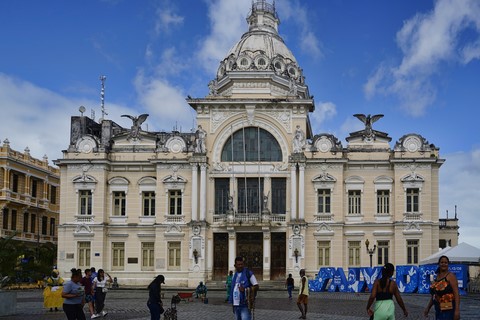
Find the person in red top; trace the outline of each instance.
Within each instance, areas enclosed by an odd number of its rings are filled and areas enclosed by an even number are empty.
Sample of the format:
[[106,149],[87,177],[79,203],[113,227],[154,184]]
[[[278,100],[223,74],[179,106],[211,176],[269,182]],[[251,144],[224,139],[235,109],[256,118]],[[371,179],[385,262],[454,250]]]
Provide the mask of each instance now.
[[91,275],[91,269],[85,269],[85,275],[80,282],[81,282],[82,286],[84,286],[85,292],[85,301],[88,305],[89,309],[91,315],[94,315],[94,311],[93,300],[94,293]]

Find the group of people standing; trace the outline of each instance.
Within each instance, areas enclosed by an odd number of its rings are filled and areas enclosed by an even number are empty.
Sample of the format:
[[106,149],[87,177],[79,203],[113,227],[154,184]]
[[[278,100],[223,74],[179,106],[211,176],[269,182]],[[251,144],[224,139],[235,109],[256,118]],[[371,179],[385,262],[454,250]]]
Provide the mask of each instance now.
[[52,274],[45,280],[46,286],[44,290],[44,307],[57,311],[62,306],[68,320],[85,320],[86,316],[83,310],[85,304],[87,304],[92,319],[108,315],[104,308],[108,284],[113,281],[109,274],[105,273],[103,269],[99,269],[97,274],[95,267],[84,269],[85,276],[82,277],[82,269],[71,268],[71,279],[65,282],[59,275],[58,269],[53,270]]

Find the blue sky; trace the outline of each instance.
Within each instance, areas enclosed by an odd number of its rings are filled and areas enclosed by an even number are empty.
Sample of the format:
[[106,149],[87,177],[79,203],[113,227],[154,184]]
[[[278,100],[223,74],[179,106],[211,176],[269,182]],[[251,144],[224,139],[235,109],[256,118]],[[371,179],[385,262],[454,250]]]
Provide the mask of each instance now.
[[[8,138],[13,148],[22,152],[28,145],[33,156],[40,158],[45,154],[52,160],[60,158],[62,150],[68,147],[70,117],[78,114],[79,105],[86,106],[88,116],[94,111],[96,120],[100,118],[100,75],[106,75],[106,117],[126,127],[130,126],[129,119],[121,118],[121,114],[151,114],[143,128],[171,131],[175,125],[185,132],[194,127],[194,114],[185,101],[185,96],[204,97],[208,92],[207,83],[214,78],[219,62],[247,29],[245,20],[252,0],[156,0],[130,1],[126,0],[48,1],[0,1],[0,106],[4,125],[0,126],[0,140]],[[405,0],[323,1],[277,0],[276,5],[280,18],[280,33],[303,69],[310,92],[315,97],[316,111],[311,117],[314,133],[328,132],[337,136],[345,146],[348,133],[362,128],[362,123],[351,115],[357,113],[374,114],[381,113],[385,115],[373,128],[389,133],[393,144],[406,133],[418,133],[440,148],[441,156],[447,160],[441,169],[440,192],[440,214],[443,218],[447,209],[452,216],[456,204],[460,220],[460,240],[480,246],[480,219],[475,218],[480,212],[476,199],[480,199],[480,127],[478,123],[480,96],[480,2],[475,0]]]

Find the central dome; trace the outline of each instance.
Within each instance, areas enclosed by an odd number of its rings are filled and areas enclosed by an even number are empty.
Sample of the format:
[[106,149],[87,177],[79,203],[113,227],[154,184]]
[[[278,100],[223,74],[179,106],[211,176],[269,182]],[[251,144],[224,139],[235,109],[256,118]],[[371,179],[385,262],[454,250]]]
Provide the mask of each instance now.
[[252,4],[251,10],[246,20],[249,25],[249,29],[228,53],[226,58],[221,62],[217,72],[217,79],[222,78],[228,71],[273,71],[278,75],[292,79],[296,82],[303,82],[302,75],[302,71],[299,67],[295,58],[278,33],[278,26],[280,22],[274,5],[267,3],[263,0]]

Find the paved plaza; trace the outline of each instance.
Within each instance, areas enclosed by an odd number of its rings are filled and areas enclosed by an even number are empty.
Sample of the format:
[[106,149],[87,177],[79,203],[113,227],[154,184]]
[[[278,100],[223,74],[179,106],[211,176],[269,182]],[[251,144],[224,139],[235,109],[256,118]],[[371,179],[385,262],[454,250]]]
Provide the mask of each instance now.
[[[365,309],[369,294],[341,293],[333,293],[323,292],[310,294],[308,319],[325,319],[352,320],[368,318]],[[106,310],[109,312],[105,319],[125,319],[146,320],[150,319],[149,313],[146,306],[147,290],[109,290],[106,301]],[[225,295],[223,291],[209,291],[209,304],[204,304],[197,300],[190,302],[181,302],[177,307],[179,320],[194,320],[201,319],[218,320],[233,319],[231,306],[224,302]],[[256,304],[255,319],[273,319],[277,320],[298,319],[300,313],[297,308],[295,300],[289,300],[285,291],[260,291]],[[17,311],[16,315],[0,317],[0,319],[10,319],[14,320],[27,319],[43,320],[66,319],[63,311],[55,312],[49,312],[42,307],[43,299],[41,290],[29,290],[27,291],[17,291]],[[410,314],[408,319],[425,319],[422,314],[423,310],[429,299],[429,295],[411,294],[404,294],[403,298]],[[480,319],[480,295],[476,294],[461,298],[461,319]],[[169,298],[175,291],[165,291],[164,307],[169,307]],[[396,305],[397,319],[403,319],[400,308]],[[429,318],[433,320],[433,309]],[[87,319],[91,316],[86,311]]]

